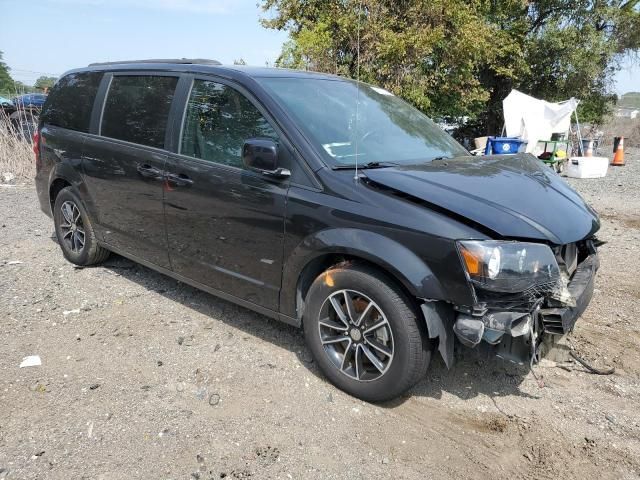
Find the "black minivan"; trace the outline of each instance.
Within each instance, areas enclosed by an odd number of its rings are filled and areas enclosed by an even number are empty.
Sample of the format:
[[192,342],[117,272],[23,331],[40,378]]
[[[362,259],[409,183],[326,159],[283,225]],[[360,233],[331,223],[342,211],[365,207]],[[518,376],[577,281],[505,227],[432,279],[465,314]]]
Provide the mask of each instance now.
[[527,364],[535,362],[553,340],[571,331],[592,297],[598,262],[595,233],[600,227],[597,214],[561,178],[530,154],[474,157],[422,113],[384,89],[330,75],[277,69],[224,66],[214,61],[182,59],[107,63],[70,71],[60,78],[47,99],[36,135],[37,190],[42,210],[54,219],[56,234],[65,258],[78,265],[98,264],[113,252],[230,301],[304,329],[306,341],[324,375],[338,387],[363,400],[380,401],[398,396],[423,377],[435,348],[449,367],[459,346],[488,348],[504,359]]

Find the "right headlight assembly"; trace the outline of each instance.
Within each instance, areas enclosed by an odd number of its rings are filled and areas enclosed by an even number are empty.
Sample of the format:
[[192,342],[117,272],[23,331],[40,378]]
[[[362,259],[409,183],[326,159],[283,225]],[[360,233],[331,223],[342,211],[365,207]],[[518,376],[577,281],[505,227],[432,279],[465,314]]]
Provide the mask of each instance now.
[[468,278],[474,284],[483,289],[496,292],[515,293],[524,291],[533,286],[558,282],[560,278],[560,272],[555,256],[550,248],[545,244],[511,241],[482,240],[457,241],[458,250]]

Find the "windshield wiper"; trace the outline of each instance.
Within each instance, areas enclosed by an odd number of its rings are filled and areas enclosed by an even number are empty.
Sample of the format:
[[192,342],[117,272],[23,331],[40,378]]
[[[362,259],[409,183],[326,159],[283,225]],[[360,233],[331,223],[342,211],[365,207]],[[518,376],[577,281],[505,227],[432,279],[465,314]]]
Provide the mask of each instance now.
[[[358,169],[368,169],[385,168],[397,166],[399,165],[397,163],[387,162],[380,162],[374,161],[376,162],[371,162],[363,164],[358,164]],[[332,167],[333,170],[348,170],[357,168],[355,164],[351,164],[349,165],[337,165]]]

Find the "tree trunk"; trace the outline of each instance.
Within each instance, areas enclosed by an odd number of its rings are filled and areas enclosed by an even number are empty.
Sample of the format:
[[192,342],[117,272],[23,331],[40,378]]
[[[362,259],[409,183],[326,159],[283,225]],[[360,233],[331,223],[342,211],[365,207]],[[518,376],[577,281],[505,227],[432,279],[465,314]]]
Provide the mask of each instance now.
[[510,92],[512,88],[512,83],[511,79],[500,77],[491,72],[485,72],[488,81],[488,85],[491,85],[490,93],[490,97],[488,101],[484,119],[485,131],[487,135],[496,136],[501,135],[504,123],[504,118],[503,113],[502,102]]

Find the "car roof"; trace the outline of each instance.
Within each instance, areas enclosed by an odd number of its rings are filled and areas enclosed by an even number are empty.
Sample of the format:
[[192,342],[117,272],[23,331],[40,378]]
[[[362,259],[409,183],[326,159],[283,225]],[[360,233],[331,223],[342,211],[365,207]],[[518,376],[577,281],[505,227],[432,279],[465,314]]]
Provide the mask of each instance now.
[[192,60],[186,59],[166,60],[156,59],[154,60],[138,60],[89,64],[88,67],[70,70],[63,75],[81,72],[104,71],[112,72],[132,70],[139,71],[166,71],[170,72],[214,74],[233,77],[266,78],[309,78],[347,81],[346,78],[334,75],[307,71],[268,67],[259,67],[240,65],[223,65],[216,61],[212,60],[196,59]]
[[266,77],[279,78],[312,78],[338,80],[348,80],[346,79],[335,75],[309,71],[270,67],[258,67],[239,65],[225,66],[222,67],[239,72],[240,72],[250,77],[255,77],[262,78]]

